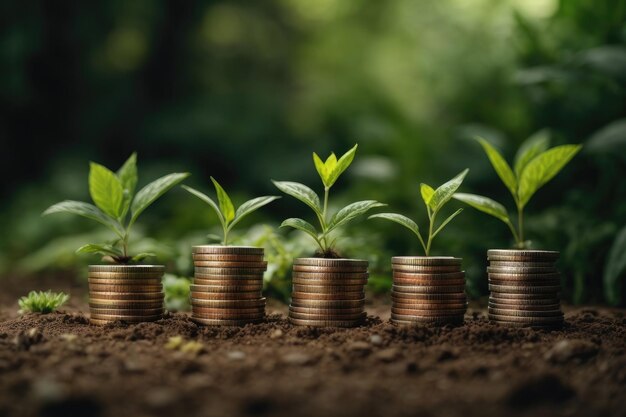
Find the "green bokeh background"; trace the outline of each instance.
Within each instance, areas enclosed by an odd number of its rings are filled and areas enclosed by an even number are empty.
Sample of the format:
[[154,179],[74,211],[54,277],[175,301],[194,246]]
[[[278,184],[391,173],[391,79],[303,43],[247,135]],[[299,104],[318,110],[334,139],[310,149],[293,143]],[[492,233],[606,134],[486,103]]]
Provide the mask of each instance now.
[[[41,2],[8,1],[0,5],[0,125],[2,178],[0,210],[0,275],[35,276],[43,271],[78,271],[93,259],[73,254],[83,243],[110,237],[87,221],[67,216],[39,217],[44,208],[62,199],[88,200],[87,175],[89,159],[117,169],[133,150],[139,153],[140,186],[165,173],[184,170],[193,173],[187,184],[209,192],[209,174],[219,179],[237,205],[256,195],[279,194],[269,179],[300,181],[322,191],[310,154],[342,153],[359,142],[356,161],[333,189],[332,208],[355,200],[376,199],[424,224],[427,217],[419,196],[419,182],[439,185],[466,167],[471,170],[461,190],[488,195],[513,209],[512,199],[472,137],[479,133],[500,148],[509,161],[524,138],[543,128],[551,129],[554,144],[583,143],[586,148],[527,206],[527,233],[536,248],[560,250],[565,299],[578,303],[624,303],[626,232],[626,2],[618,0],[510,0],[367,1],[363,0],[163,1]],[[144,214],[136,237],[138,246],[152,248],[175,275],[190,275],[190,245],[208,242],[206,235],[218,231],[217,218],[200,202],[177,188]],[[433,254],[463,256],[470,296],[486,294],[486,249],[512,246],[507,228],[497,220],[467,208],[435,241]],[[298,233],[275,229],[283,218],[298,216],[310,219],[306,206],[285,197],[245,221],[239,231],[240,242],[266,244],[271,254],[270,288],[277,296],[287,296],[290,258],[312,251],[313,246]],[[340,245],[345,255],[372,261],[372,289],[383,292],[389,285],[390,255],[421,254],[418,241],[398,225],[362,220],[350,227]],[[448,211],[461,206],[453,201]]]

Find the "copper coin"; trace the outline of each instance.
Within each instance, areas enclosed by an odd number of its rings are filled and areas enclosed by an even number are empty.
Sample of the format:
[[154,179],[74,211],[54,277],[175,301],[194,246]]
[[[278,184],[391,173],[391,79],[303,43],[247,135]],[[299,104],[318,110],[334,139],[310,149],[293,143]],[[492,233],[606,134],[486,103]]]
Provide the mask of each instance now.
[[261,291],[263,288],[262,282],[254,285],[200,285],[192,284],[189,289],[193,292],[200,292],[223,293],[250,292],[257,291]]
[[529,306],[527,307],[539,306],[560,305],[560,301],[558,298],[538,299],[519,299],[501,298],[489,297],[489,303],[501,305],[522,306]]
[[237,280],[231,280],[203,279],[196,277],[192,280],[195,285],[206,285],[204,286],[213,285],[231,285],[246,286],[263,285],[263,279],[257,279],[243,280],[245,279]]
[[391,320],[394,322],[413,322],[435,324],[441,324],[462,323],[464,320],[464,314],[454,315],[442,317],[431,316],[415,315],[411,315],[399,314],[391,313]]
[[293,272],[292,276],[295,278],[319,280],[324,281],[332,281],[355,280],[365,280],[369,277],[369,273],[365,272],[353,273],[332,273],[328,272],[322,273],[297,272]]
[[450,285],[444,286],[440,285],[434,286],[403,285],[395,285],[395,283],[392,287],[392,291],[400,293],[418,293],[431,294],[454,293],[463,293],[465,289],[465,285]]
[[395,270],[394,269],[393,274],[394,277],[405,278],[410,278],[424,280],[440,281],[457,280],[465,278],[465,272],[463,271],[450,272],[432,273],[406,272]]
[[153,279],[127,279],[123,280],[117,279],[105,279],[91,278],[92,277],[88,278],[88,284],[111,285],[124,285],[147,286],[161,285],[161,278]]
[[89,279],[98,279],[115,280],[119,283],[120,280],[155,280],[160,282],[162,278],[163,274],[159,273],[135,272],[91,272],[87,275]]
[[162,318],[160,314],[159,316],[150,317],[130,318],[131,319],[125,318],[94,318],[92,315],[89,320],[90,324],[95,325],[105,325],[121,321],[131,324],[135,324],[139,323],[156,321]]
[[267,269],[265,267],[257,268],[230,268],[208,267],[203,267],[195,266],[194,271],[195,275],[210,275],[243,276],[248,275],[257,276],[264,273]]
[[114,315],[137,316],[151,316],[155,315],[162,314],[164,310],[163,306],[160,306],[156,308],[116,308],[112,307],[102,308],[96,308],[90,307],[90,313],[93,315]]
[[336,314],[340,315],[359,314],[365,313],[362,307],[341,308],[323,307],[306,307],[290,306],[289,310],[296,313],[311,314]]
[[297,265],[293,265],[293,272],[299,272],[318,273],[316,274],[325,273],[367,273],[367,268],[349,267],[351,266],[339,267],[325,267],[317,266]]
[[295,325],[301,326],[322,327],[336,327],[343,328],[356,327],[364,323],[362,318],[355,320],[320,320],[304,319],[300,319],[289,317],[289,322]]
[[265,313],[241,314],[234,315],[232,314],[210,313],[201,313],[194,310],[192,313],[192,318],[196,318],[214,320],[259,320],[265,317]]
[[460,266],[425,266],[403,265],[392,265],[392,269],[394,272],[403,273],[428,274],[433,274],[450,273],[461,272]]
[[530,286],[534,287],[549,286],[560,286],[560,280],[538,280],[530,281],[508,280],[492,279],[488,279],[489,284],[505,286]]
[[494,321],[513,322],[532,324],[545,324],[560,323],[564,320],[562,315],[558,315],[547,317],[523,317],[507,315],[501,315],[493,314],[489,313],[489,319]]
[[264,255],[251,255],[229,254],[215,254],[193,253],[192,257],[194,261],[215,261],[238,262],[264,262]]
[[438,294],[431,294],[409,293],[400,293],[392,290],[391,295],[392,299],[403,300],[405,299],[412,300],[447,301],[445,302],[460,300],[466,301],[466,294],[463,292],[454,293]]
[[405,265],[428,266],[461,266],[462,258],[446,257],[432,257],[410,256],[397,256],[392,258],[392,265]]
[[262,322],[265,318],[253,319],[236,320],[218,319],[208,319],[197,317],[192,316],[191,320],[195,322],[195,323],[212,326],[244,326],[249,324],[253,324]]
[[307,314],[295,312],[291,310],[289,312],[289,318],[297,319],[314,320],[356,320],[363,319],[367,316],[365,312],[354,314],[346,314],[326,313],[322,312],[319,314]]
[[291,297],[297,299],[323,300],[358,300],[363,299],[365,296],[364,290],[359,292],[349,293],[345,292],[336,294],[310,293],[292,292]]
[[453,310],[466,309],[467,307],[467,302],[443,303],[435,303],[413,302],[402,302],[394,301],[392,304],[392,308],[403,309],[430,310]]
[[267,262],[264,261],[260,262],[249,262],[227,261],[214,261],[194,260],[194,267],[224,268],[233,269],[241,269],[246,270],[250,269],[255,270],[265,270],[267,266]]
[[491,279],[513,281],[532,282],[544,280],[560,280],[561,274],[557,272],[556,273],[530,274],[531,273],[526,274],[500,273],[489,273],[488,276]]
[[349,293],[356,292],[360,292],[364,291],[364,285],[353,285],[349,286],[343,285],[310,285],[292,284],[293,292],[313,293],[334,294],[340,294],[345,292]]
[[128,285],[124,284],[112,285],[108,285],[94,284],[90,283],[89,286],[90,293],[95,292],[110,292],[129,293],[131,292],[139,294],[140,293],[153,293],[162,291],[162,285]]
[[318,300],[296,299],[292,298],[291,305],[297,307],[328,308],[332,307],[339,308],[353,308],[360,307],[364,306],[365,299],[357,300]]
[[190,297],[195,299],[218,300],[237,300],[258,299],[262,298],[261,291],[255,291],[253,292],[237,292],[229,293],[197,292],[191,292]]
[[89,272],[123,272],[121,273],[142,272],[160,274],[162,275],[165,271],[165,267],[161,265],[91,265],[87,268]]
[[110,322],[117,321],[134,322],[132,323],[141,322],[154,321],[162,318],[162,314],[158,314],[150,316],[138,315],[107,314],[100,314],[90,313],[90,321],[97,320],[106,321]]
[[461,325],[464,321],[464,317],[454,317],[456,318],[437,320],[418,320],[408,319],[404,320],[398,319],[390,319],[391,323],[398,326],[433,326],[456,325]]
[[465,314],[466,310],[465,308],[457,309],[442,310],[428,309],[413,309],[392,307],[391,312],[394,314],[398,315],[419,316],[434,317],[457,316]]
[[555,268],[555,262],[542,262],[520,261],[489,261],[489,266],[496,267],[531,267],[536,268],[534,267],[545,268]]
[[162,300],[164,297],[164,292],[107,292],[89,291],[89,299],[112,300],[118,301],[125,300],[141,300],[139,301],[148,300]]
[[200,246],[192,246],[192,253],[197,254],[212,254],[235,255],[263,255],[264,252],[263,248],[248,246],[230,246],[208,245],[204,245]]
[[215,307],[192,306],[192,310],[194,313],[207,314],[228,314],[232,315],[243,314],[255,314],[264,313],[265,309],[265,306],[250,307],[242,308]]
[[447,280],[435,280],[427,279],[409,278],[405,278],[393,276],[393,284],[397,285],[432,286],[442,285],[443,286],[453,285],[458,286],[465,286],[465,279]]
[[525,293],[527,294],[519,293],[512,293],[508,292],[492,291],[490,294],[490,298],[499,299],[524,300],[557,300],[560,298],[554,293]]
[[[302,279],[304,278],[294,277],[293,276],[292,281],[293,284],[310,285],[326,285],[330,282],[327,280],[319,280],[308,278]],[[367,283],[367,279],[353,280],[344,280],[338,281],[336,282],[342,285],[351,285],[358,286],[356,285],[365,286]]]
[[542,324],[523,322],[517,322],[501,320],[492,320],[492,322],[498,325],[503,327],[526,328],[531,328],[537,330],[553,330],[562,327],[564,320],[556,321],[552,323],[540,323]]
[[520,285],[516,286],[508,285],[503,285],[489,284],[489,290],[492,291],[514,293],[522,294],[533,293],[556,293],[561,290],[561,286],[542,286],[528,285],[524,286]]
[[192,298],[190,303],[194,306],[198,306],[216,308],[243,308],[260,307],[264,307],[266,302],[266,298],[262,298],[253,300],[252,299],[232,300],[220,300],[198,299]]
[[140,308],[162,308],[163,304],[163,299],[155,300],[121,300],[99,299],[95,299],[91,298],[89,302],[89,307],[100,308],[127,308],[131,309]]
[[203,279],[212,280],[227,280],[231,281],[242,280],[250,280],[254,279],[258,280],[262,280],[264,275],[263,273],[251,274],[213,274],[195,273],[194,277]]
[[505,304],[495,303],[491,301],[488,304],[488,308],[501,309],[505,310],[510,309],[525,311],[545,311],[560,310],[560,303],[552,304],[537,305],[515,304]]
[[537,274],[547,274],[558,273],[557,269],[553,267],[529,267],[525,266],[515,267],[509,267],[487,266],[487,273],[500,274],[516,274],[520,275]]
[[488,308],[488,313],[491,314],[503,316],[529,317],[543,317],[562,316],[563,314],[560,309],[552,310],[533,311],[513,309],[498,309],[491,307]]
[[309,266],[327,267],[334,268],[340,267],[341,268],[345,267],[361,269],[367,269],[369,263],[365,260],[351,259],[337,259],[315,258],[296,258],[293,263],[294,265]]
[[494,249],[488,250],[487,255],[489,260],[510,261],[530,261],[534,262],[538,261],[545,262],[556,261],[560,255],[559,252],[554,251],[532,250],[513,250]]

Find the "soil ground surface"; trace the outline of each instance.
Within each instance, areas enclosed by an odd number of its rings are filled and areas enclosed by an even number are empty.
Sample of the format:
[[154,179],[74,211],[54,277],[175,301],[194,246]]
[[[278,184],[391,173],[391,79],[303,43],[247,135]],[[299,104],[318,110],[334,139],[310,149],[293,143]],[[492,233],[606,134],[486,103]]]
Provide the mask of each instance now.
[[[464,326],[450,327],[420,326],[405,328],[388,323],[389,301],[383,297],[368,304],[368,320],[362,327],[351,329],[319,329],[293,326],[287,322],[284,305],[270,303],[266,323],[237,328],[196,326],[185,313],[171,313],[157,322],[134,325],[116,324],[99,327],[89,325],[83,288],[77,285],[60,286],[58,280],[51,288],[72,290],[72,301],[63,311],[46,315],[17,315],[16,294],[6,290],[0,296],[0,416],[88,416],[92,417],[149,416],[438,416],[626,416],[626,310],[598,308],[565,308],[566,325],[560,330],[548,331],[502,327],[488,322],[484,308],[479,304],[470,306]],[[172,349],[171,337],[180,337],[177,349]],[[30,283],[20,283],[20,294],[27,292]],[[198,342],[182,347],[188,341]]]

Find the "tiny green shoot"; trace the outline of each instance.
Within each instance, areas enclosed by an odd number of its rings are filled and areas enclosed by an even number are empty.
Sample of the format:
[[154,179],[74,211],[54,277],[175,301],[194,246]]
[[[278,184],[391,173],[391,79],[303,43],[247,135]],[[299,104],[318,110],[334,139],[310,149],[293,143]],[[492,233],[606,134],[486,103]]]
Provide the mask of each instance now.
[[22,297],[17,301],[20,308],[19,313],[22,314],[27,312],[48,314],[55,310],[64,304],[69,300],[69,295],[62,292],[58,293],[55,293],[50,290],[45,292],[41,291],[30,291],[28,295]]
[[374,200],[366,200],[352,203],[339,210],[329,218],[328,207],[330,190],[339,177],[350,165],[354,158],[358,145],[355,146],[338,159],[333,152],[324,162],[316,153],[312,153],[314,164],[324,186],[324,196],[322,204],[317,193],[307,186],[296,182],[282,181],[272,181],[278,189],[302,202],[312,209],[318,221],[320,229],[300,218],[288,218],[282,222],[281,227],[290,227],[304,232],[314,240],[319,248],[319,255],[328,258],[335,258],[339,256],[334,250],[337,238],[333,237],[333,233],[369,210],[376,207],[381,207],[386,205]]
[[113,241],[101,244],[87,244],[78,249],[77,253],[94,253],[102,255],[106,260],[112,259],[114,263],[121,264],[136,263],[154,254],[148,253],[142,253],[133,255],[129,254],[129,240],[132,227],[143,211],[169,190],[189,176],[189,173],[173,173],[162,177],[148,184],[135,194],[135,190],[138,180],[136,160],[136,153],[133,153],[118,171],[114,172],[99,164],[91,162],[88,182],[90,194],[94,204],[68,200],[55,204],[44,211],[43,216],[55,213],[68,213],[78,215],[96,221],[111,230],[116,236]]
[[452,179],[435,189],[428,185],[423,183],[420,184],[420,193],[423,201],[426,207],[429,220],[428,236],[426,240],[423,237],[416,222],[409,218],[403,215],[395,213],[380,213],[372,215],[368,218],[380,218],[395,222],[404,226],[413,232],[419,240],[424,250],[426,256],[430,256],[431,246],[434,239],[452,219],[462,212],[460,208],[448,217],[438,226],[436,226],[436,218],[440,211],[450,200],[456,191],[461,185],[469,170],[466,169]]
[[221,224],[223,232],[222,237],[222,245],[228,245],[229,234],[233,227],[241,221],[246,216],[277,199],[281,198],[277,196],[265,196],[254,198],[245,202],[235,210],[234,206],[229,196],[220,184],[212,177],[210,177],[216,191],[218,204],[211,198],[207,195],[197,190],[187,186],[181,186],[187,191],[209,205],[215,212]]
[[510,230],[515,241],[515,248],[524,249],[530,247],[530,241],[525,240],[524,231],[524,209],[536,191],[548,182],[563,169],[566,164],[580,151],[583,145],[574,145],[570,144],[558,146],[548,149],[550,144],[550,138],[547,130],[542,130],[528,138],[520,147],[516,154],[513,168],[511,168],[503,157],[489,142],[482,138],[477,138],[496,172],[512,195],[517,209],[517,229],[513,223],[505,207],[501,204],[489,198],[479,195],[463,193],[457,193],[452,197],[463,202],[504,222]]

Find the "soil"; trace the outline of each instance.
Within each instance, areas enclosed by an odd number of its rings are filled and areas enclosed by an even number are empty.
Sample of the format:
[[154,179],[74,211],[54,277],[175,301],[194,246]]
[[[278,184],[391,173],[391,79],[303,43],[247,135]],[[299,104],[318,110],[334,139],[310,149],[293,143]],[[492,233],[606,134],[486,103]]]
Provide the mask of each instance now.
[[[329,416],[536,416],[626,416],[626,311],[601,308],[566,308],[566,324],[562,330],[550,331],[500,327],[487,321],[484,308],[477,304],[470,308],[463,327],[397,327],[387,322],[389,308],[387,298],[375,299],[368,307],[369,316],[365,325],[354,329],[316,329],[289,325],[285,317],[285,306],[271,303],[266,323],[238,328],[202,327],[191,322],[185,313],[174,313],[157,322],[134,325],[116,324],[100,327],[88,325],[85,300],[79,296],[62,313],[17,316],[15,298],[9,299],[4,293],[0,310],[0,416],[192,416]],[[166,347],[172,336],[197,343],[174,349]],[[74,295],[80,288],[72,284]]]

